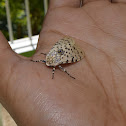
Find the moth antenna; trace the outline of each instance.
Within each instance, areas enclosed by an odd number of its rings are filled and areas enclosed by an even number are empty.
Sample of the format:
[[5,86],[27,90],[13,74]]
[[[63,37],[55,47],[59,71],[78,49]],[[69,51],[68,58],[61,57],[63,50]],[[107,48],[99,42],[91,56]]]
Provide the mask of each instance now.
[[46,63],[46,61],[44,60],[35,60],[37,61],[31,60],[33,62],[41,62]]
[[46,56],[48,54],[44,53],[40,53]]

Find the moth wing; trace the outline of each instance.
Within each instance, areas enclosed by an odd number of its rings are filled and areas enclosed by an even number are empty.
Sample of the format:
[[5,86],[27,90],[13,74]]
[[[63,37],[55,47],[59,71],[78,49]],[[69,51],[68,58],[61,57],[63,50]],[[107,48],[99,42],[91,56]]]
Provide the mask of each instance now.
[[49,52],[52,52],[53,50],[58,51],[58,49],[60,49],[66,47],[69,42],[72,46],[73,44],[74,46],[75,42],[72,38],[69,37],[65,37],[61,39],[56,42],[54,46],[53,46]]
[[79,61],[82,59],[83,59],[84,55],[84,53],[82,49],[78,46],[75,44],[74,45],[70,44],[72,45],[68,44],[67,46],[67,50],[66,48],[64,55],[61,56],[62,64],[69,63],[71,63]]
[[75,42],[72,38],[68,37],[65,37],[56,42],[54,46],[52,47],[58,46],[63,47],[61,46],[65,46],[70,43],[72,46],[76,43]]
[[73,46],[74,50],[74,54],[73,55],[75,56],[74,61],[75,62],[79,61],[84,58],[84,53],[82,49],[77,45],[76,44]]
[[[84,54],[80,47],[76,45],[74,40],[72,38],[68,37],[63,37],[65,38],[61,39],[55,43],[55,44],[52,48],[47,55],[47,56],[49,55],[54,56],[52,55],[57,55],[55,58],[56,61],[57,59],[56,60],[57,56],[59,56],[60,62],[59,60],[57,64],[63,64],[76,62],[80,60],[84,57]],[[59,54],[58,54],[58,50],[61,49],[65,52],[61,55]]]

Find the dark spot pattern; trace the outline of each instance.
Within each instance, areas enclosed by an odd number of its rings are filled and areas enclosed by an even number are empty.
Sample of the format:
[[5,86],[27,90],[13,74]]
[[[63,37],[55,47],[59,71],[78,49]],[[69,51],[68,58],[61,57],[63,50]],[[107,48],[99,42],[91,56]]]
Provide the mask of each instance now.
[[74,62],[74,56],[72,59],[72,62]]
[[[59,59],[60,57],[60,61],[57,60],[57,63],[59,62],[59,64],[63,64],[76,62],[82,59],[83,58],[83,54],[81,50],[77,45],[76,47],[74,40],[71,38],[66,37],[60,40],[56,43],[55,44],[52,49],[52,51],[50,49],[50,54],[52,53],[52,56],[54,56],[53,60],[56,61],[56,59]],[[62,56],[61,57],[61,53],[62,51],[60,50],[63,50]]]

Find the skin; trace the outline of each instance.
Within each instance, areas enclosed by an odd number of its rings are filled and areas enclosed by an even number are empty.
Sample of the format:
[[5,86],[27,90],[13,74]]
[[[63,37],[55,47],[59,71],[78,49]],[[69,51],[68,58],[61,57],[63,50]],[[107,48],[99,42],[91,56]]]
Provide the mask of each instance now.
[[[126,4],[124,0],[116,0],[111,3],[107,0],[85,0],[84,5],[79,9],[79,0],[66,0],[62,1],[56,0],[51,0],[48,13],[47,14],[40,35],[38,46],[34,56],[30,58],[25,58],[14,53],[10,48],[5,38],[1,32],[0,35],[0,100],[3,105],[9,112],[19,126],[91,126],[126,126],[126,95],[125,91],[126,87],[126,13]],[[69,36],[75,39],[77,44],[85,51],[85,58],[79,62],[63,66],[77,79],[75,80],[71,78],[57,68],[55,74],[54,80],[51,79],[52,75],[52,69],[41,63],[36,63],[29,61],[32,60],[46,59],[41,53],[47,53],[54,44],[55,42],[64,37],[65,36]]]

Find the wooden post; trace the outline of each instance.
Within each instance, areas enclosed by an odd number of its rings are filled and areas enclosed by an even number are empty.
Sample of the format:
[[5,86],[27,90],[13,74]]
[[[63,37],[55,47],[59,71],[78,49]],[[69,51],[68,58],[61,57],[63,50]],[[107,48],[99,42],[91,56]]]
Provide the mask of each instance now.
[[44,0],[44,11],[45,15],[46,15],[48,8],[48,0]]
[[27,24],[28,36],[31,42],[31,46],[32,45],[34,51],[34,47],[32,43],[32,35],[31,24],[30,15],[29,4],[29,0],[25,0],[25,4],[26,12],[27,20]]
[[8,25],[9,35],[10,40],[13,44],[13,36],[12,25],[10,13],[9,2],[8,0],[5,0],[6,4],[6,12]]

